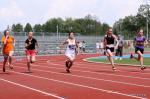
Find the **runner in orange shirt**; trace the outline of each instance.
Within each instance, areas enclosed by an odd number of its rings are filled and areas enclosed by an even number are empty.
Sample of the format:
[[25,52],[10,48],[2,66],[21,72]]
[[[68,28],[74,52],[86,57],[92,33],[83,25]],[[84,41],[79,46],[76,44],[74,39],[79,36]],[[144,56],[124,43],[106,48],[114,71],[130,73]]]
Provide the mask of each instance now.
[[12,62],[12,58],[14,51],[14,47],[15,41],[14,37],[9,35],[10,34],[9,30],[5,30],[4,32],[4,36],[3,36],[1,41],[2,41],[3,46],[2,51],[4,57],[3,66],[3,72],[5,72],[5,68],[7,60],[9,60],[8,65],[9,63],[9,68],[12,69],[13,69]]

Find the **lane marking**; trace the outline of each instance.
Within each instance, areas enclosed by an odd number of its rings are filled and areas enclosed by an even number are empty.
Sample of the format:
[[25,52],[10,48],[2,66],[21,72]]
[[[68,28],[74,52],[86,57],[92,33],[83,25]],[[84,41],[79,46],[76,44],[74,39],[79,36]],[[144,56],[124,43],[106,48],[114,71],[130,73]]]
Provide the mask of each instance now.
[[[89,71],[81,70],[73,69],[73,71],[84,72],[95,74],[99,74],[108,75],[121,77],[132,78],[139,79],[150,80],[150,78],[139,77],[133,76],[128,76],[117,74],[109,74],[97,72]],[[62,66],[59,68],[47,66],[43,66],[41,67],[49,68],[62,69],[64,70],[64,68],[60,68],[65,66],[61,64],[60,64],[50,63],[51,65]],[[35,64],[32,65],[37,66]],[[21,63],[20,62],[20,64],[21,64]],[[45,65],[45,64],[44,63],[44,65]],[[106,69],[105,68],[105,70],[106,70]],[[107,68],[107,70],[108,70],[108,69]]]
[[[149,88],[150,86],[146,85],[139,84],[129,83],[120,81],[110,80],[106,79],[108,80],[105,79],[102,79],[98,78],[85,76],[75,75],[71,74],[71,75],[60,73],[47,70],[49,71],[45,70],[35,69],[31,69],[37,71],[52,73],[54,74],[65,75],[75,77],[82,78],[95,80],[108,82],[115,83],[123,84],[128,85],[142,87]],[[24,68],[26,67],[22,67],[16,66],[15,67],[20,68]],[[42,67],[40,65],[36,67]]]
[[[28,76],[41,79],[52,81],[61,83],[66,84],[72,85],[85,88],[91,89],[103,92],[111,94],[109,93],[114,94],[116,94],[129,97],[141,99],[148,99],[146,98],[140,97],[132,95],[127,94],[114,91],[102,89],[89,86],[79,84],[68,82],[58,80],[54,79],[50,79],[45,77],[38,76],[27,74],[17,72],[13,71],[11,71],[9,72],[13,72],[17,74]],[[60,97],[60,99],[62,98],[63,99],[65,98]],[[54,94],[54,96],[55,96],[55,95]]]
[[46,92],[40,90],[30,87],[24,85],[11,81],[1,78],[0,79],[0,80],[5,82],[8,83],[18,86],[31,90],[37,92],[41,93],[45,95],[54,97],[60,99],[66,99],[64,98],[59,96]]

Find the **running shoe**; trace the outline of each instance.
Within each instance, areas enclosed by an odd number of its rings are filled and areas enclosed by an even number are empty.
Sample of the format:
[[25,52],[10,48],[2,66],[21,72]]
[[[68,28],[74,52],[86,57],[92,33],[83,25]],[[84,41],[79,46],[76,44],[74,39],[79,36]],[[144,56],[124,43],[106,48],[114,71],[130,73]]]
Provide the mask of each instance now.
[[146,67],[141,67],[141,71],[142,70],[146,69]]
[[114,67],[112,67],[113,71],[115,71],[117,69]]
[[70,71],[67,67],[66,72],[69,73],[70,73]]

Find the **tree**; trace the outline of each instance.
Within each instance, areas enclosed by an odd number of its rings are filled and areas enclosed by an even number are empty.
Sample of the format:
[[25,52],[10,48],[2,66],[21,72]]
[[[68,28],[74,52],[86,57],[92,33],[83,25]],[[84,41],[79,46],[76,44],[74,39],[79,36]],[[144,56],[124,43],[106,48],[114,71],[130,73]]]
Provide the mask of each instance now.
[[146,18],[146,17],[150,18],[150,12],[149,8],[150,10],[150,5],[146,4],[147,5],[141,5],[139,9],[138,10],[138,14]]
[[42,32],[43,31],[42,26],[43,25],[37,24],[36,24],[33,29],[35,33],[36,32]]
[[27,23],[24,29],[24,32],[28,32],[32,31],[32,27],[30,23]]
[[105,35],[106,33],[106,32],[110,26],[106,23],[103,23],[102,26],[102,33],[100,34]]
[[[60,18],[52,18],[47,21],[43,24],[36,24],[33,26],[33,30],[31,24],[29,23],[26,24],[24,30],[26,32],[32,31],[32,30],[36,32],[41,32],[56,33],[58,28],[60,34],[61,33],[66,33],[70,31],[71,31],[82,34],[83,35],[101,35],[105,34],[106,30],[109,26],[108,24],[104,23],[102,24],[99,20],[98,22],[98,18],[95,16],[93,16],[89,14],[83,18],[74,19],[70,18],[67,18],[64,20]],[[15,24],[12,26],[14,31],[16,31],[16,26]],[[21,30],[22,29],[18,30],[21,31]]]
[[14,23],[12,26],[12,31],[15,32],[22,32],[23,30],[23,24],[22,26],[19,22],[18,24],[15,25]]

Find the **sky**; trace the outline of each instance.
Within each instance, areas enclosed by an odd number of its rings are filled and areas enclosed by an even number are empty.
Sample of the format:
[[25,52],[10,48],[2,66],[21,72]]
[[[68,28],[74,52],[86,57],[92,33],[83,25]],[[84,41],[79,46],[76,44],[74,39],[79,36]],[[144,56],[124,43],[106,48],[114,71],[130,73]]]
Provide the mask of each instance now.
[[103,23],[104,22],[110,25],[110,26],[114,26],[112,25],[121,18],[123,18],[126,16],[132,15],[136,15],[136,14],[138,11],[139,6],[144,3],[144,0],[0,0],[0,30],[2,30],[6,29],[8,25],[10,25],[20,23],[24,25],[29,22],[30,23],[33,25],[36,24],[41,24],[45,23],[48,19],[52,18],[56,17],[54,18],[60,17],[64,19],[69,17],[76,18],[83,18],[88,14],[90,14],[97,17],[98,20]]

